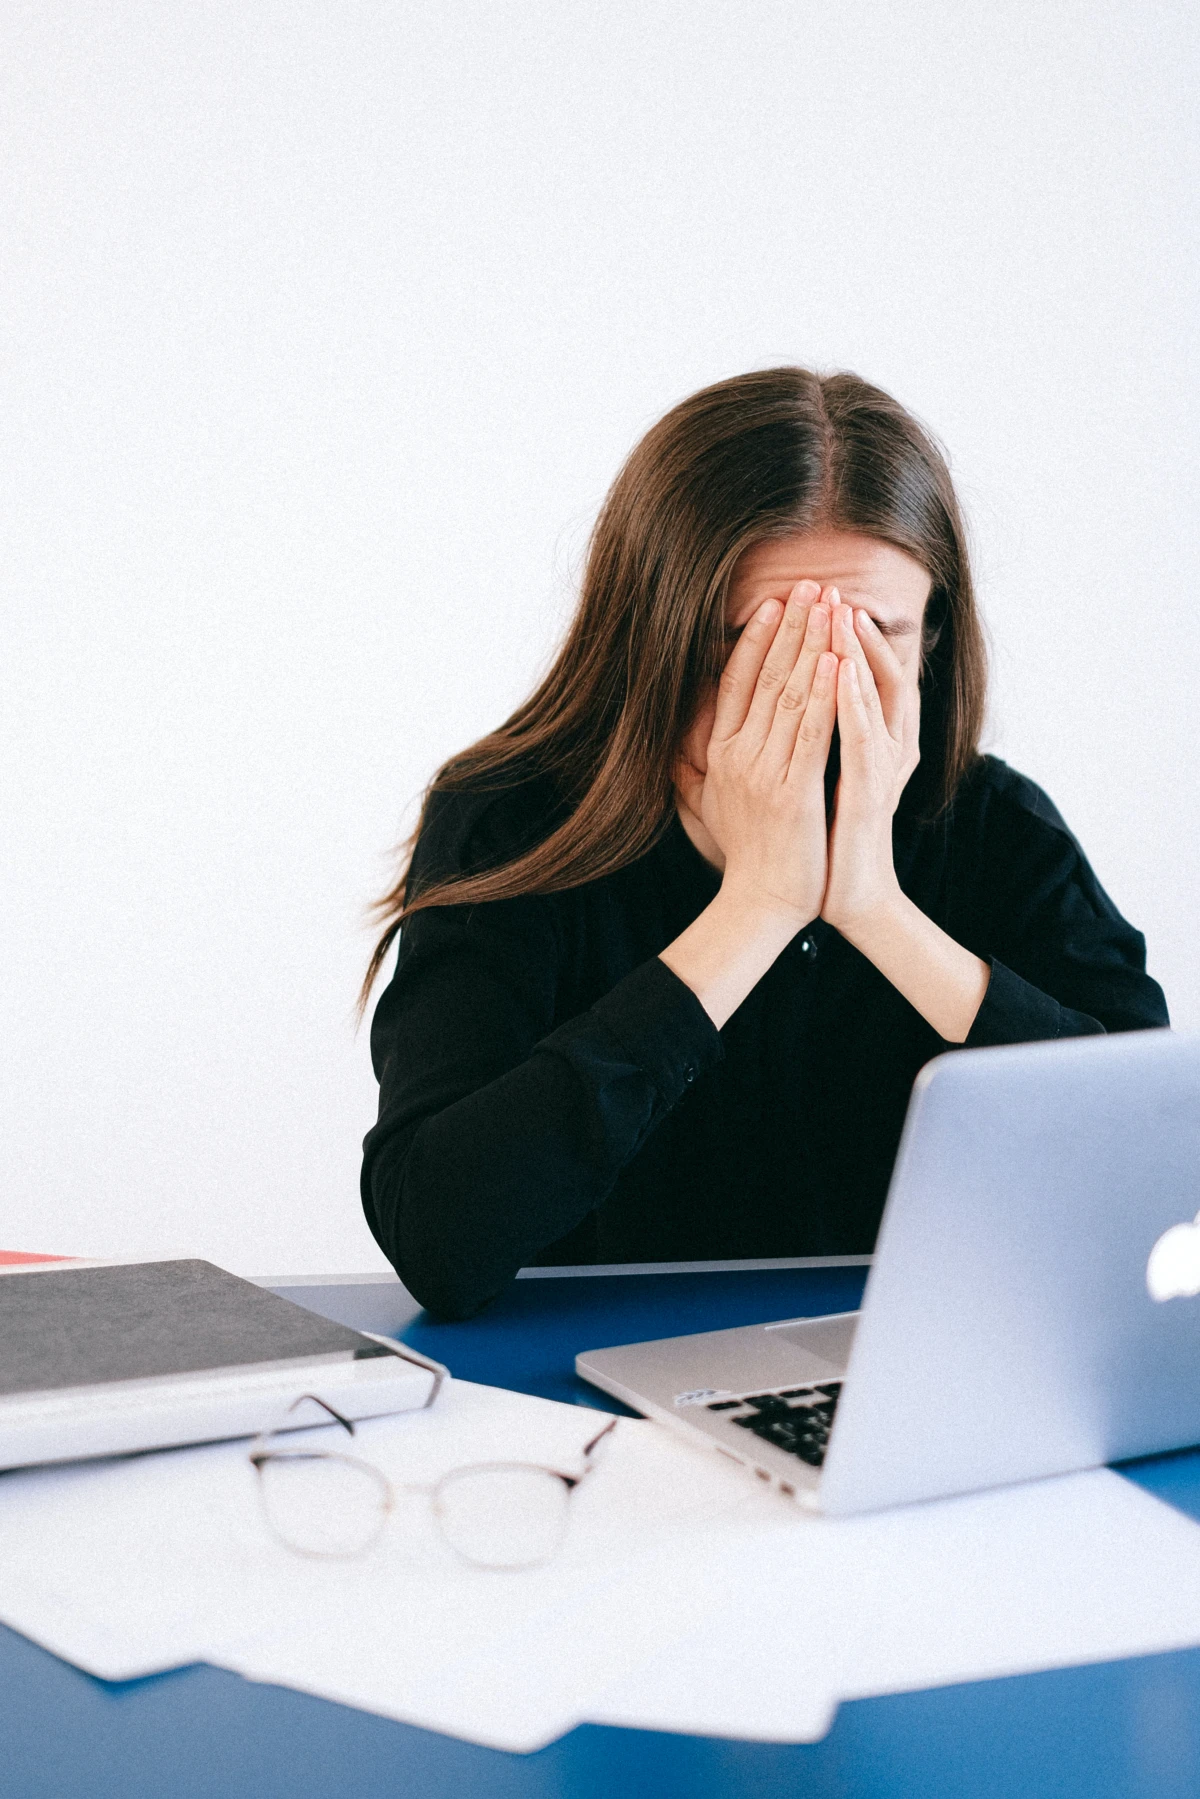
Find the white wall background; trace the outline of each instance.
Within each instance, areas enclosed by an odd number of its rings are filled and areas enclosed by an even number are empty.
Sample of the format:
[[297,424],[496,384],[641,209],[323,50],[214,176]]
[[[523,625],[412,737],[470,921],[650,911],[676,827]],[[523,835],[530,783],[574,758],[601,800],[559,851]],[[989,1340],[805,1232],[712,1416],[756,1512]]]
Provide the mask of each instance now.
[[360,922],[420,788],[440,759],[498,721],[527,690],[564,624],[586,528],[632,441],[669,405],[711,379],[782,360],[853,369],[895,391],[946,443],[974,529],[997,666],[992,744],[1050,789],[1119,905],[1143,928],[1179,1025],[1200,1025],[1194,933],[1200,877],[1197,701],[1197,138],[1200,14],[1188,3],[724,0],[454,0],[445,6],[292,0],[8,0],[0,17],[3,548],[0,1246],[121,1256],[187,1250],[254,1273],[383,1267],[358,1211],[357,1156],[376,1103],[366,1044],[349,1019],[369,940]]

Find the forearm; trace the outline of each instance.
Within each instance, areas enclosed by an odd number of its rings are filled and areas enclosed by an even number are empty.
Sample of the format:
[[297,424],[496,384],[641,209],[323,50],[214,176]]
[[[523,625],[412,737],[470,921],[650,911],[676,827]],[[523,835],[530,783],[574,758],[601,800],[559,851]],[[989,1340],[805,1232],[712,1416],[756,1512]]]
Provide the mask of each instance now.
[[[449,987],[411,977],[405,1005],[395,1000],[387,1031],[399,1045],[386,1069],[380,1120],[366,1140],[362,1190],[365,1211],[377,1239],[407,1285],[423,1303],[445,1316],[468,1316],[502,1287],[517,1269],[575,1226],[603,1200],[648,1135],[702,1073],[721,1059],[721,1041],[692,993],[653,957],[625,976],[593,1006],[544,1036],[509,1067],[483,1079],[477,1058],[480,1041],[510,1062],[517,1047],[511,1022],[505,1020],[504,989],[488,988],[485,965],[478,970],[472,1018],[462,1009],[465,963]],[[431,1014],[440,1003],[458,1022],[450,1031]],[[434,1055],[438,1042],[447,1042],[449,1061]]]
[[692,990],[717,1028],[721,1028],[807,921],[800,913],[726,880],[717,895],[685,931],[660,953],[660,959]]
[[964,1043],[988,990],[990,965],[957,942],[924,913],[897,887],[889,900],[852,924],[839,924],[840,933],[885,976],[945,1041]]
[[364,1182],[364,1200],[378,1240],[409,1290],[440,1317],[461,1318],[475,1313],[548,1244],[565,1234],[605,1197],[639,1133],[640,1118],[622,1119],[601,1103],[594,1118],[584,1116],[588,1098],[570,1067],[551,1056],[535,1056],[526,1064],[385,1141],[373,1155]]

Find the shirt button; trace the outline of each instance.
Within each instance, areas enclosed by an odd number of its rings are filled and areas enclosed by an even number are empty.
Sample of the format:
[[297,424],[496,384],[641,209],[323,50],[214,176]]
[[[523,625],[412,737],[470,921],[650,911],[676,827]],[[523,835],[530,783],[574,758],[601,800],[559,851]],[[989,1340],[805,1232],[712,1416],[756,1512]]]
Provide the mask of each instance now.
[[687,1085],[691,1085],[694,1081],[696,1077],[696,1069],[694,1064],[687,1064],[684,1070],[684,1080]]
[[815,958],[816,952],[816,944],[811,938],[806,936],[800,942],[799,946],[801,953],[810,959]]

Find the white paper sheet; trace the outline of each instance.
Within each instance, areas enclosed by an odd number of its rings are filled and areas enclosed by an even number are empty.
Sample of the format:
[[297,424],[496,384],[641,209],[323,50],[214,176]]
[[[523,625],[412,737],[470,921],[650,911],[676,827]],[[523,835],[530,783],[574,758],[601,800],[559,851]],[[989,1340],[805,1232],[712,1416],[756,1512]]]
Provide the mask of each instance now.
[[[427,1539],[374,1561],[368,1590],[338,1606],[317,1604],[322,1628],[313,1630],[313,1589],[292,1586],[292,1609],[253,1639],[223,1649],[218,1659],[249,1677],[297,1687],[485,1744],[515,1750],[536,1750],[576,1724],[591,1696],[705,1622],[714,1598],[680,1548],[693,1540],[702,1549],[714,1528],[752,1535],[771,1519],[793,1520],[789,1505],[747,1482],[741,1471],[704,1450],[677,1443],[653,1425],[631,1420],[620,1423],[602,1468],[577,1492],[568,1542],[551,1567],[516,1576],[467,1569]],[[598,1418],[574,1412],[574,1445],[597,1429]]]
[[810,1520],[791,1532],[769,1526],[754,1549],[714,1544],[709,1579],[721,1583],[725,1595],[702,1628],[588,1706],[591,1721],[707,1734],[795,1741],[814,1740],[828,1727],[835,1699],[910,1690],[1148,1653],[1200,1643],[1200,1527],[1109,1470],[1095,1471],[848,1520]]
[[[272,1538],[260,1519],[246,1444],[221,1445],[88,1465],[21,1472],[0,1478],[0,1618],[102,1678],[123,1679],[202,1659],[508,1748],[535,1748],[571,1726],[587,1696],[697,1622],[708,1602],[693,1580],[669,1568],[651,1606],[616,1601],[606,1610],[602,1594],[643,1559],[717,1518],[772,1516],[786,1508],[715,1456],[676,1444],[650,1424],[622,1420],[601,1468],[577,1490],[567,1545],[549,1568],[503,1575],[468,1568],[443,1547],[421,1502],[404,1503],[378,1547],[354,1562],[315,1562],[294,1556]],[[592,1411],[455,1381],[433,1410],[359,1425],[353,1447],[399,1482],[429,1482],[451,1467],[475,1460],[528,1459],[574,1469],[582,1446],[604,1420]],[[324,1447],[335,1447],[334,1433],[320,1432]]]
[[[1200,1644],[1200,1527],[1107,1470],[840,1522],[805,1517],[726,1461],[639,1420],[619,1424],[608,1460],[578,1491],[567,1547],[549,1568],[511,1576],[468,1569],[445,1550],[420,1505],[393,1518],[383,1542],[362,1561],[323,1563],[298,1559],[272,1539],[259,1518],[245,1443],[0,1476],[0,1618],[90,1671],[114,1680],[201,1660],[500,1748],[534,1750],[581,1720],[785,1742],[811,1740],[826,1730],[839,1699]],[[468,1460],[527,1458],[571,1468],[601,1420],[595,1412],[455,1382],[433,1411],[361,1425],[354,1448],[399,1481],[427,1481]]]

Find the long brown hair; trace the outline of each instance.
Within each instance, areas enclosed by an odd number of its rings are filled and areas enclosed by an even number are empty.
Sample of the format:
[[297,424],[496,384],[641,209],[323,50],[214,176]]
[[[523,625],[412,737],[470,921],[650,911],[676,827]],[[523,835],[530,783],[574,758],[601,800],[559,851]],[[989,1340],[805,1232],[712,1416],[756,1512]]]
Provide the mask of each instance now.
[[[406,918],[425,907],[484,902],[575,887],[613,873],[645,854],[669,824],[677,748],[726,656],[725,605],[730,576],[743,551],[764,539],[823,527],[874,535],[910,554],[931,576],[922,671],[921,790],[936,808],[946,805],[976,756],[985,700],[986,656],[972,583],[965,529],[945,457],[932,435],[889,395],[850,372],[821,376],[795,366],[737,376],[707,387],[673,408],[634,448],[604,502],[592,534],[577,611],[557,659],[534,693],[504,724],[447,762],[430,784],[398,881],[371,909],[384,925],[359,996],[362,1010],[388,950]],[[410,855],[434,794],[456,789],[503,790],[536,773],[550,776],[567,814],[542,842],[501,866],[461,874],[408,893]]]

